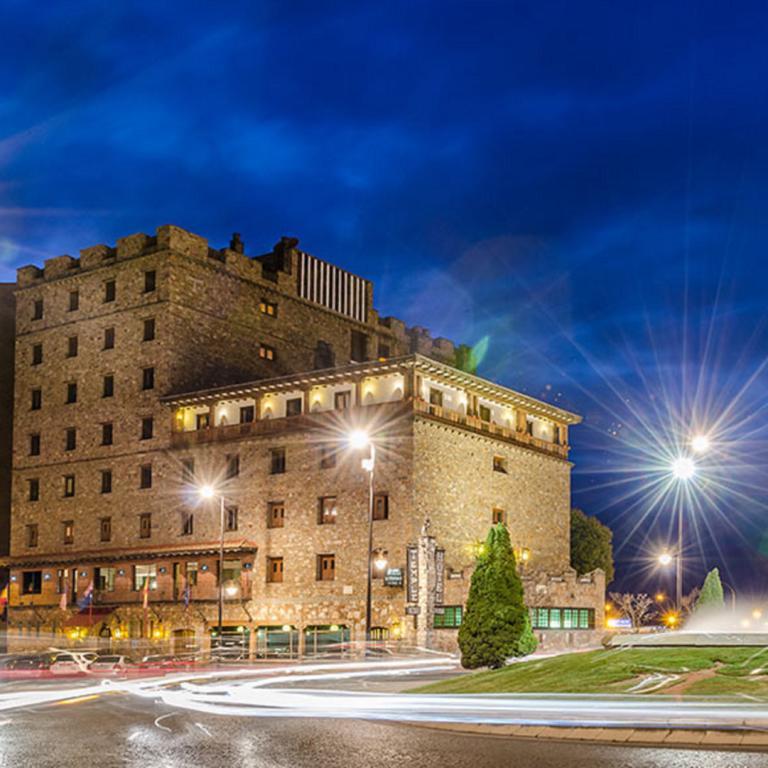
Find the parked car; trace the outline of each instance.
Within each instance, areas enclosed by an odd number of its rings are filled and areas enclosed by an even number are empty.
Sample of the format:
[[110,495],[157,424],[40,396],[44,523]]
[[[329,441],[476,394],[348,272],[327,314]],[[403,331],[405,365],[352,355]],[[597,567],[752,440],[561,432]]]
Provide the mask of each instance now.
[[97,654],[90,652],[59,652],[54,655],[50,665],[50,673],[56,675],[70,675],[83,674],[87,672],[91,663],[97,658]]
[[129,659],[125,656],[121,655],[106,655],[99,656],[91,662],[88,668],[90,672],[104,674],[118,674],[127,671],[130,665]]
[[39,654],[35,655],[28,655],[14,656],[7,659],[2,670],[17,672],[32,671],[43,671],[49,669],[52,659],[51,654]]

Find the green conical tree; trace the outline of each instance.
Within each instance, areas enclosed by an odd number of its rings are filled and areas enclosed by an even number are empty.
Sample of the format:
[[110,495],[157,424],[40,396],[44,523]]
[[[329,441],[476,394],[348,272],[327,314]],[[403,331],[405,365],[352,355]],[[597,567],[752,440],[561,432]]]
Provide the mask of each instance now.
[[507,658],[533,652],[537,643],[531,630],[529,616],[523,600],[523,588],[516,570],[515,559],[506,527],[499,523],[490,530],[473,574],[465,612],[458,634],[458,641],[462,656],[462,666],[469,668],[502,666]]
[[703,610],[711,610],[724,607],[724,594],[718,568],[713,568],[707,574],[695,607],[695,612],[699,612]]

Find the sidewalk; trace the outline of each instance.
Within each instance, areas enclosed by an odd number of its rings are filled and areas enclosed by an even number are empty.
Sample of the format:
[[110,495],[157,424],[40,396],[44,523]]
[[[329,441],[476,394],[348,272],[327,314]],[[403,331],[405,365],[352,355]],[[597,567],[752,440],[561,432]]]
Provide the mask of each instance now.
[[408,723],[416,726],[467,734],[524,739],[537,739],[549,741],[574,741],[660,747],[666,746],[700,748],[729,749],[756,751],[768,751],[768,731],[639,729],[622,728],[529,726],[476,724],[467,723]]

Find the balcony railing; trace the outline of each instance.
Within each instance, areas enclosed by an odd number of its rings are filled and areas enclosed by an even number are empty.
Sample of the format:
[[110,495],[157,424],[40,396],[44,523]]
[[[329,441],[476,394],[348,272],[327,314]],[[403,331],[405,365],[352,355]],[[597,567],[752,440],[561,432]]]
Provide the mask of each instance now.
[[[529,434],[453,410],[429,403],[418,397],[406,402],[401,401],[357,406],[349,410],[369,409],[397,411],[407,409],[484,434],[493,436],[567,459],[569,446],[538,438]],[[340,412],[331,410],[314,413],[255,420],[251,422],[206,427],[198,430],[172,432],[171,443],[173,447],[186,448],[194,445],[235,440],[255,436],[263,436],[275,434],[289,430],[316,429],[326,416]]]

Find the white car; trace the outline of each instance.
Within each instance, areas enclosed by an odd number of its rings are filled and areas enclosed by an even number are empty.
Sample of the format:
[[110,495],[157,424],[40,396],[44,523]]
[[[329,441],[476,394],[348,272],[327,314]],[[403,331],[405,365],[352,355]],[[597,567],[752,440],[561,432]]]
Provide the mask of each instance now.
[[120,655],[110,655],[108,656],[100,656],[90,663],[89,668],[90,672],[106,674],[118,674],[127,670],[129,665],[127,657]]
[[89,652],[57,652],[51,662],[49,670],[51,674],[60,675],[67,675],[82,674],[88,671],[90,663],[97,657],[95,653]]

